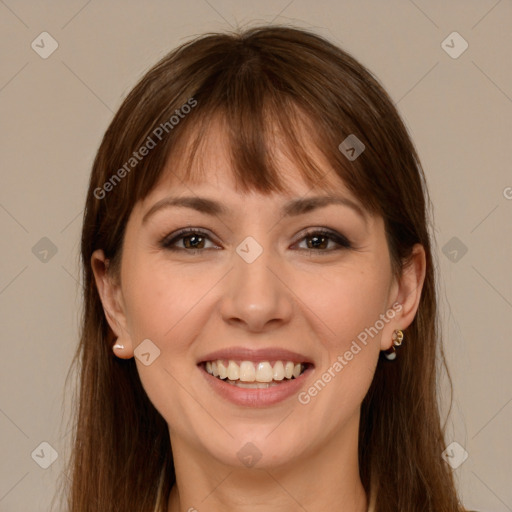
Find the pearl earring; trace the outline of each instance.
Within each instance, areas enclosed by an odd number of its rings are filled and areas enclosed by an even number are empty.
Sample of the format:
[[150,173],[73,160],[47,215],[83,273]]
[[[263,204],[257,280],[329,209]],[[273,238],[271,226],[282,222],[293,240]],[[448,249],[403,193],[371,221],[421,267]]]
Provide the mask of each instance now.
[[116,350],[122,350],[124,349],[124,345],[120,343],[116,343],[117,344],[114,344],[113,349],[114,353]]
[[393,332],[393,345],[392,345],[389,350],[383,351],[385,356],[388,360],[394,360],[396,357],[396,353],[395,346],[400,346],[402,343],[404,336],[403,331],[398,329]]

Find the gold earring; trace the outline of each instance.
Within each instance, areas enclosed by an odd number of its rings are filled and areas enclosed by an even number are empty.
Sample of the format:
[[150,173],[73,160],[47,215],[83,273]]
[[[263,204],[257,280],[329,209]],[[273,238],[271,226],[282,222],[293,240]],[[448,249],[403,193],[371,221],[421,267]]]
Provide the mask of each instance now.
[[394,360],[396,357],[396,353],[395,346],[399,346],[401,345],[404,338],[404,335],[402,330],[397,329],[393,333],[392,337],[393,341],[393,345],[388,350],[384,351],[384,353],[385,357],[389,360]]

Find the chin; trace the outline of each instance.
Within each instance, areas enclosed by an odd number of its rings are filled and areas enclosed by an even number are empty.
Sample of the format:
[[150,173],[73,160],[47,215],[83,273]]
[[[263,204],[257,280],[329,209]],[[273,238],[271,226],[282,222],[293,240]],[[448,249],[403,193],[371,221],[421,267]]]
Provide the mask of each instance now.
[[253,435],[248,435],[247,430],[242,428],[240,435],[236,436],[232,429],[228,431],[235,436],[232,438],[224,435],[225,443],[215,443],[215,446],[210,446],[208,450],[214,458],[224,465],[242,468],[268,469],[286,465],[294,461],[304,449],[304,441],[295,443],[290,438],[289,433],[285,432],[284,439],[275,432],[268,434],[275,428],[275,424],[270,428],[262,428],[261,432],[254,431]]

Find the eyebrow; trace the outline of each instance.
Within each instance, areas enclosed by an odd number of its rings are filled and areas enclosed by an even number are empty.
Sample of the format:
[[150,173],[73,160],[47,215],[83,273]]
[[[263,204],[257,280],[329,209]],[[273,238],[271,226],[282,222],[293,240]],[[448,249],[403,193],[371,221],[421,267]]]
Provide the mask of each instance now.
[[[168,197],[161,200],[156,203],[147,211],[142,220],[144,225],[151,216],[161,209],[173,207],[183,207],[192,209],[202,213],[214,216],[230,216],[231,210],[221,203],[214,200],[203,197],[193,196],[183,196],[179,197]],[[344,205],[352,209],[367,222],[367,215],[360,205],[348,198],[338,196],[328,195],[294,199],[284,204],[281,212],[283,217],[292,217],[307,213],[316,209],[328,206],[334,204]]]

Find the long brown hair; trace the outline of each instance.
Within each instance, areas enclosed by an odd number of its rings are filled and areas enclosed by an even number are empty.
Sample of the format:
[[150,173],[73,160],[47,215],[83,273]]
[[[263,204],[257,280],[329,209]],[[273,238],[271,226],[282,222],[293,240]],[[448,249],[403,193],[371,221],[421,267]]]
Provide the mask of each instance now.
[[[437,321],[435,275],[428,227],[431,206],[418,156],[392,100],[373,75],[352,56],[318,35],[301,29],[275,25],[257,27],[232,33],[202,35],[170,52],[145,75],[125,99],[105,133],[93,165],[85,207],[81,245],[84,308],[82,313],[81,338],[73,363],[78,368],[79,384],[73,430],[73,452],[68,466],[70,512],[103,511],[165,511],[175,474],[167,424],[151,403],[140,382],[134,359],[122,360],[112,354],[113,334],[106,320],[90,264],[92,252],[101,247],[112,264],[110,272],[118,273],[125,226],[135,203],[147,195],[158,180],[170,155],[180,155],[192,180],[191,167],[202,156],[201,143],[214,119],[222,118],[229,139],[233,170],[239,188],[265,193],[284,190],[273,156],[272,128],[277,127],[307,183],[318,184],[326,173],[310,156],[303,145],[305,133],[327,159],[341,179],[370,212],[383,217],[394,271],[398,277],[416,242],[424,246],[426,254],[426,274],[417,315],[406,331],[406,342],[400,347],[397,359],[391,363],[380,357],[371,387],[362,403],[359,437],[359,462],[361,481],[377,512],[457,512],[462,511],[450,469],[440,456],[445,448],[445,426],[441,424],[437,391],[438,361],[452,384],[443,353]],[[366,146],[360,157],[350,160],[338,147],[350,135],[354,135]],[[141,157],[140,147],[150,148]]]

